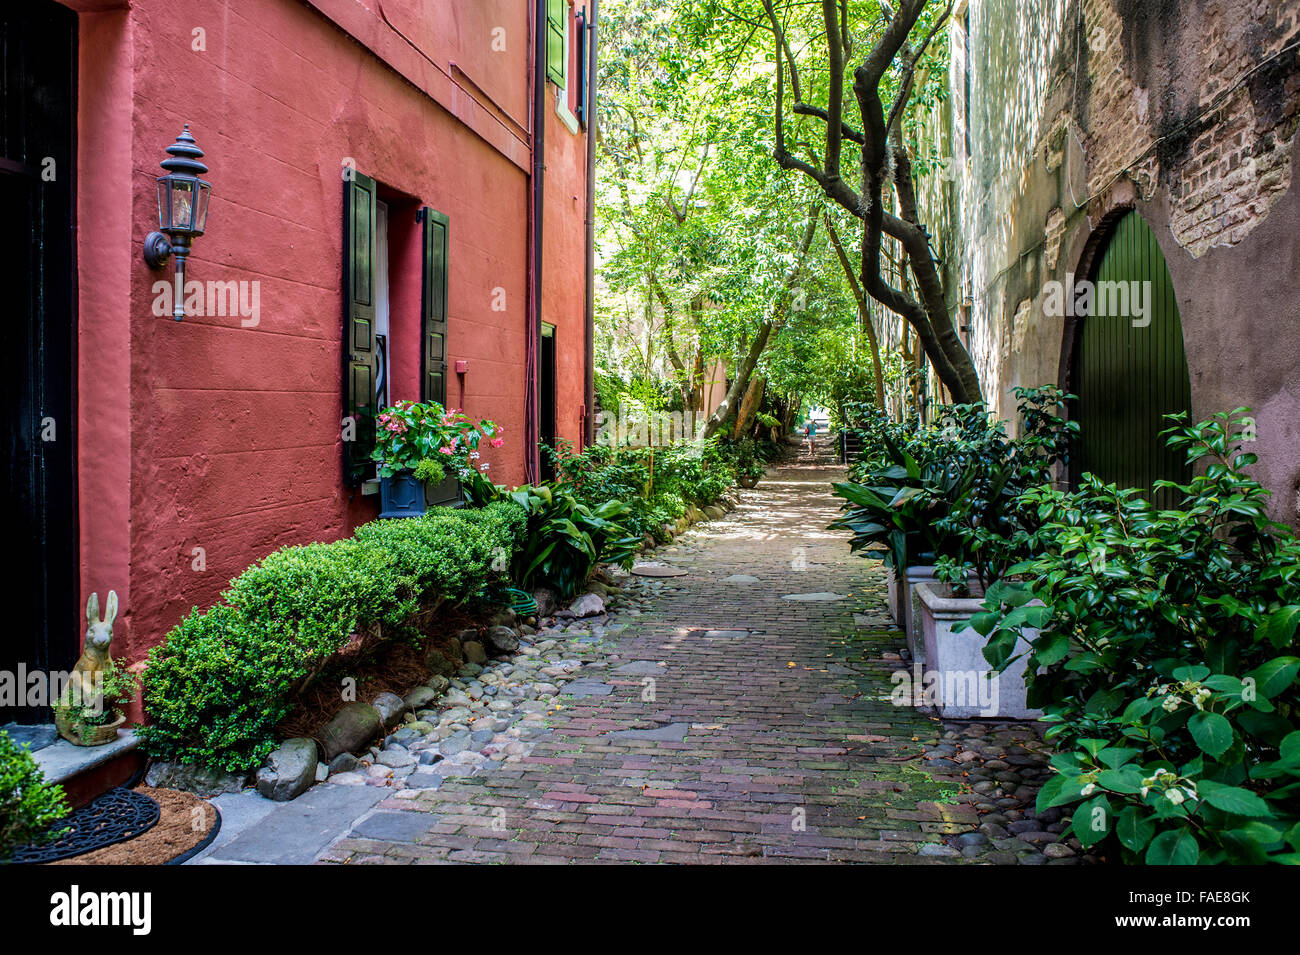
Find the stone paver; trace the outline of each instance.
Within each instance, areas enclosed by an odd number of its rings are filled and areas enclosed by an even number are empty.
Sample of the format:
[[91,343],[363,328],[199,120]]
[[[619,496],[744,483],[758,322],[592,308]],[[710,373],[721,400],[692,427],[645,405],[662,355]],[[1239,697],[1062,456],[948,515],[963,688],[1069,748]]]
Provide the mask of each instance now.
[[[884,610],[883,576],[877,564],[850,555],[844,537],[825,528],[838,509],[828,485],[844,473],[815,459],[775,470],[724,519],[700,526],[648,558],[688,570],[676,579],[626,578],[624,594],[611,600],[623,629],[593,640],[561,709],[545,716],[550,729],[526,757],[475,775],[448,778],[435,788],[395,791],[375,807],[385,818],[345,825],[320,861],[343,863],[475,862],[908,862],[1078,862],[1059,816],[1034,820],[1031,799],[1044,772],[1037,730],[1024,724],[946,724],[918,709],[890,704],[891,673],[908,665],[901,633],[880,628]],[[835,594],[839,599],[788,599],[790,595]],[[411,813],[409,826],[387,817]]]

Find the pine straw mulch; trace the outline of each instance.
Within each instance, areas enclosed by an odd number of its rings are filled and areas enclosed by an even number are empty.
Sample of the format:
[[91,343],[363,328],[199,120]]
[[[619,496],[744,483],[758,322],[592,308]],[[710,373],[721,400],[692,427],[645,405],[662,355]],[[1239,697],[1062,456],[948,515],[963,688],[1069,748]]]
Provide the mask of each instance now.
[[355,679],[355,700],[369,701],[385,691],[402,697],[416,687],[427,682],[436,672],[424,661],[430,648],[447,648],[449,638],[462,630],[479,628],[482,620],[461,609],[441,608],[417,614],[413,624],[423,636],[418,646],[400,639],[378,643],[368,636],[355,636],[331,661],[327,670],[296,697],[289,715],[276,728],[277,739],[298,737],[315,738],[321,727],[329,721],[343,705],[341,679]]

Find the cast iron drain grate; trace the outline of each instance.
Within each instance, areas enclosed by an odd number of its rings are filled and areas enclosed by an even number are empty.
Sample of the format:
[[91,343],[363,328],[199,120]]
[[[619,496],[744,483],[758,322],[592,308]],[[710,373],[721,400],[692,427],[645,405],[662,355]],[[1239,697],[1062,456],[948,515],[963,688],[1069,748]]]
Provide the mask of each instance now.
[[152,828],[160,819],[160,807],[152,798],[122,787],[115,787],[54,825],[69,831],[52,842],[42,846],[27,846],[16,849],[9,861],[20,863],[46,863],[76,856],[133,838]]

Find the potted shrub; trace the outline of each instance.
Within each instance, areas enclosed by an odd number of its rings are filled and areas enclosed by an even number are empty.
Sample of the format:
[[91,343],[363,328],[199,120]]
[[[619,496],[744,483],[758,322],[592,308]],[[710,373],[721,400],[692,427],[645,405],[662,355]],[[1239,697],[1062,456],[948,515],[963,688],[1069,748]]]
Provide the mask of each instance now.
[[[985,593],[978,583],[957,586],[941,580],[921,581],[916,586],[919,634],[928,679],[934,682],[934,702],[942,718],[1004,718],[1037,719],[1043,712],[1028,705],[1024,675],[1026,663],[1025,652],[1038,636],[1038,627],[1048,612],[1046,607],[1017,591],[1006,591],[1007,585],[998,581]],[[987,640],[972,623],[992,603],[1003,626],[1013,627],[1020,635],[1021,645],[1018,657],[1001,670],[991,667],[983,655]],[[1007,599],[1021,601],[1013,607],[1003,603]]]
[[486,471],[487,465],[476,466],[481,441],[486,439],[493,448],[501,445],[501,427],[488,420],[475,422],[458,409],[445,409],[437,402],[423,403],[400,401],[382,411],[377,418],[376,445],[373,454],[381,484],[381,518],[415,517],[424,514],[429,503],[459,505],[462,501],[461,481],[473,472]]
[[755,441],[751,437],[745,436],[731,443],[732,455],[732,462],[737,484],[745,488],[754,488],[765,473],[765,465],[758,453]]
[[766,471],[762,463],[756,459],[751,460],[737,465],[737,483],[742,487],[749,489],[755,488]]
[[114,661],[109,660],[94,680],[81,680],[77,673],[55,708],[55,721],[61,735],[74,744],[82,746],[106,745],[116,739],[119,730],[126,721],[125,708],[136,695],[136,679],[133,674],[118,668]]

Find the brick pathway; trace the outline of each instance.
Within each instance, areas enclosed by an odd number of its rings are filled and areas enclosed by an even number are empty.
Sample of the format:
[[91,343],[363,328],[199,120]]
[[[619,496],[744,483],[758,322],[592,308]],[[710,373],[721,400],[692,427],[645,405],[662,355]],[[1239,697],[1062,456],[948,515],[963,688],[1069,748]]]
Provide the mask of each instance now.
[[[827,484],[843,474],[818,458],[775,469],[726,519],[701,525],[651,558],[690,570],[656,598],[624,631],[593,645],[581,677],[605,694],[569,698],[548,720],[552,730],[525,759],[482,776],[448,779],[436,790],[393,793],[358,830],[335,843],[321,858],[328,862],[554,862],[587,861],[688,862],[946,862],[981,853],[967,842],[938,845],[961,834],[992,849],[974,830],[980,821],[959,763],[961,746],[944,745],[945,724],[919,711],[889,704],[890,673],[899,667],[903,640],[884,620],[883,578],[874,564],[850,555],[843,536],[824,529],[838,509]],[[981,810],[1024,804],[1024,792]]]

